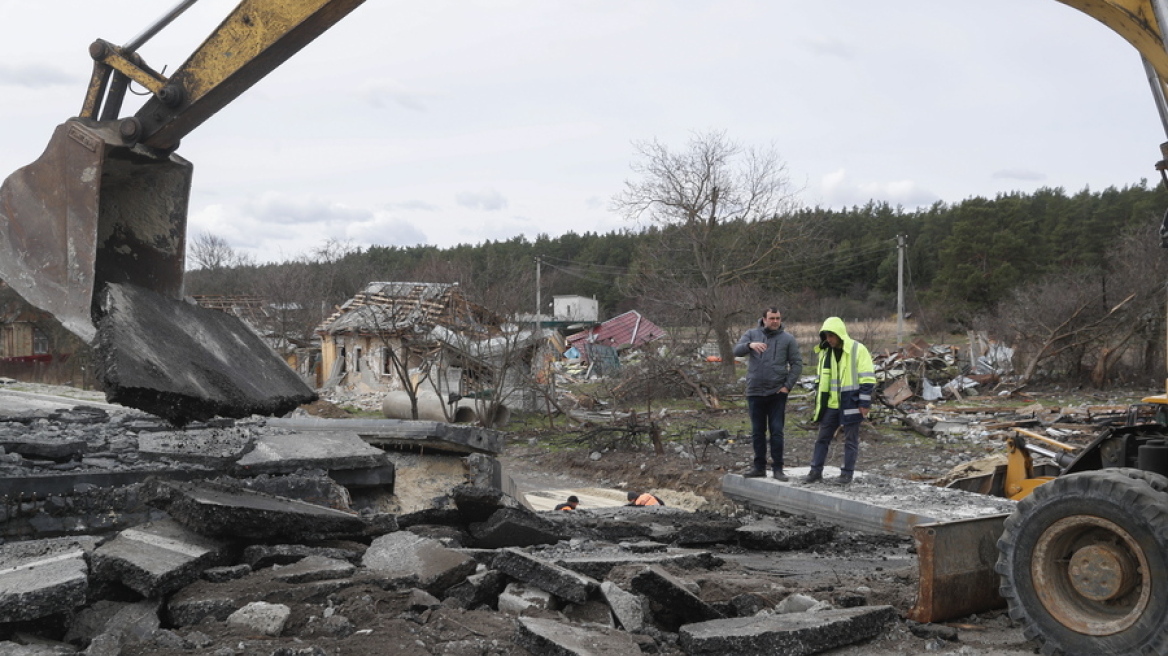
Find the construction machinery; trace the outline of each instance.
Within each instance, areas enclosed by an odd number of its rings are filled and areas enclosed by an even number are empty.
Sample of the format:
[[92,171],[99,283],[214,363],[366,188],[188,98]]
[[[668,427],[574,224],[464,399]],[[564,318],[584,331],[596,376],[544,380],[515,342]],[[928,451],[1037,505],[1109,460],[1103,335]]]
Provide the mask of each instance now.
[[[1007,518],[997,544],[999,553],[995,567],[1011,617],[1020,622],[1027,637],[1040,642],[1044,654],[1168,654],[1168,433],[1162,423],[1105,430],[1064,464],[1058,477],[1030,485],[1014,513]],[[1101,21],[1132,44],[1140,52],[1159,114],[1168,133],[1168,104],[1165,100],[1168,78],[1168,55],[1161,26],[1168,26],[1168,3],[1164,0],[1059,0]],[[1156,167],[1163,177],[1168,169],[1168,142]],[[1163,406],[1168,403],[1168,394],[1145,400]],[[1162,226],[1161,240],[1168,235]]]
[[[151,412],[179,424],[215,416],[240,417],[256,414],[279,414],[315,399],[315,393],[261,339],[232,316],[182,302],[187,211],[192,175],[192,164],[174,153],[181,139],[358,6],[364,0],[243,0],[181,66],[167,77],[147,65],[137,50],[196,2],[185,0],[124,46],[99,39],[88,48],[94,67],[79,115],[58,126],[40,159],[10,175],[0,188],[0,277],[29,303],[52,314],[67,329],[94,347],[98,377],[109,400]],[[122,104],[131,83],[142,86],[151,96],[133,115],[122,116]]]

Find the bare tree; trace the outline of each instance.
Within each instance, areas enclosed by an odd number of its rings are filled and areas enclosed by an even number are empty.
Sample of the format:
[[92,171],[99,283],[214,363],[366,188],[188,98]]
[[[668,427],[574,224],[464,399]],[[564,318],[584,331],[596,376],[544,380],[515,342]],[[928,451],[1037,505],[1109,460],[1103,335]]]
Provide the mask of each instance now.
[[237,251],[231,247],[225,238],[207,232],[203,232],[196,236],[189,246],[189,259],[194,268],[211,271],[215,271],[254,264],[254,260],[248,255]]
[[718,348],[727,380],[734,375],[732,326],[736,317],[770,303],[756,296],[748,302],[740,292],[763,280],[768,269],[776,267],[783,252],[802,238],[802,232],[790,217],[797,203],[785,167],[773,149],[747,148],[729,140],[722,131],[694,135],[685,150],[676,152],[656,140],[634,144],[640,158],[631,165],[639,179],[626,182],[625,189],[613,199],[613,208],[628,219],[648,222],[652,239],[642,254],[640,267],[631,278],[630,291],[645,301],[675,308],[693,315],[711,330]]

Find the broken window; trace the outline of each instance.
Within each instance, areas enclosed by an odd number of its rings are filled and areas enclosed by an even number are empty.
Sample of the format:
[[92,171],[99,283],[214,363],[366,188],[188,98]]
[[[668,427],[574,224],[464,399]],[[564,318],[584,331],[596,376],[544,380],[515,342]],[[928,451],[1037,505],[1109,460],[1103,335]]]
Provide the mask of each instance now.
[[34,328],[33,331],[33,354],[36,355],[49,353],[49,340],[47,335],[41,330]]

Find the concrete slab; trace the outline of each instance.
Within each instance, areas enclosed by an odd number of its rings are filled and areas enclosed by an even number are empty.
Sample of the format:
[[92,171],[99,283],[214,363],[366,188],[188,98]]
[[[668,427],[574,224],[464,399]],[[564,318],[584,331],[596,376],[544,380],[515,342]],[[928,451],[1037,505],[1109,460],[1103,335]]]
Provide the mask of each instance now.
[[121,583],[147,598],[154,598],[174,591],[197,580],[204,569],[224,563],[227,544],[195,533],[172,519],[168,519],[124,530],[116,537],[95,550],[91,559],[94,578]]
[[897,620],[897,613],[892,606],[873,606],[810,613],[774,614],[715,620],[682,626],[679,631],[679,643],[687,655],[693,656],[734,654],[738,656],[766,656],[777,654],[788,656],[806,656],[875,637]]
[[243,478],[230,478],[221,476],[212,480],[221,481],[230,481],[232,485],[252,491],[295,500],[346,512],[353,511],[351,492],[326,471],[319,469],[303,469],[291,474],[277,475],[265,475]]
[[291,609],[283,604],[273,604],[261,601],[251,603],[232,613],[226,620],[228,624],[242,627],[248,631],[269,636],[280,636],[291,615]]
[[326,432],[299,432],[283,434],[265,433],[256,438],[253,450],[239,458],[237,466],[241,473],[252,475],[263,474],[290,473],[303,468],[318,468],[328,470],[374,469],[393,466],[384,451],[368,444],[355,432],[330,431]]
[[[737,474],[728,474],[722,478],[723,494],[749,507],[766,512],[782,512],[812,517],[860,530],[912,536],[914,526],[952,520],[975,518],[1012,512],[1016,503],[1009,500],[860,472],[852,485],[836,486],[825,483],[805,484],[798,481],[808,472],[807,468],[788,469],[791,482],[783,483],[770,478],[746,478]],[[832,474],[825,468],[824,477],[829,478]]]
[[505,495],[503,491],[497,487],[466,485],[459,485],[452,490],[450,494],[461,516],[462,521],[468,523],[482,522],[487,520],[497,511],[504,508],[520,508],[519,502]]
[[49,460],[64,462],[74,459],[79,459],[87,450],[87,443],[83,440],[39,439],[34,436],[29,436],[17,438],[6,438],[0,435],[0,452],[16,453],[26,458]]
[[676,630],[680,626],[685,624],[723,618],[723,613],[699,598],[689,590],[683,581],[656,565],[646,567],[631,578],[629,584],[633,592],[643,595],[651,601],[654,615],[658,622],[670,630]]
[[512,548],[500,550],[494,559],[494,567],[505,574],[551,593],[563,599],[579,604],[586,602],[592,592],[598,589],[600,583],[594,579]]
[[497,607],[500,612],[514,615],[520,615],[531,610],[554,611],[559,610],[562,602],[550,592],[522,582],[512,581],[506,585],[505,589],[500,593],[496,602]]
[[69,412],[80,405],[111,413],[121,413],[134,412],[126,406],[104,403],[104,393],[99,392],[69,389],[70,397],[21,391],[0,387],[0,418],[29,412],[48,413],[56,411]]
[[397,529],[390,515],[369,518],[296,500],[279,497],[212,481],[186,483],[152,480],[143,486],[142,496],[152,505],[163,509],[183,525],[205,536],[261,541],[299,542],[322,539],[359,537]]
[[497,511],[486,521],[469,525],[469,530],[477,547],[486,548],[520,547],[544,544],[554,544],[565,537],[555,524],[525,508],[505,508]]
[[645,623],[646,610],[643,598],[625,590],[611,581],[603,581],[601,585],[601,593],[616,619],[624,630],[631,632],[638,631],[644,627]]
[[383,419],[336,419],[291,417],[270,419],[268,425],[303,432],[330,431],[353,431],[369,443],[378,446],[456,453],[484,453],[495,455],[502,453],[505,442],[505,432],[485,428],[434,421]]
[[596,628],[579,626],[548,619],[521,616],[518,620],[519,630],[516,642],[535,656],[639,656],[643,653],[638,643],[630,634],[613,629]]
[[192,463],[224,470],[251,449],[255,438],[251,431],[244,428],[234,427],[229,429],[207,429],[176,431],[157,431],[140,433],[137,438],[139,456],[147,460],[169,460]]
[[160,599],[149,599],[120,606],[102,627],[99,634],[93,636],[85,653],[89,656],[100,656],[106,654],[125,654],[125,647],[146,640],[156,632],[161,626],[159,611],[162,603]]
[[98,539],[90,537],[37,540],[0,545],[0,623],[26,621],[60,613],[66,613],[86,603],[89,568],[85,556],[97,547]]
[[805,550],[813,546],[830,542],[835,536],[835,527],[830,525],[790,526],[790,521],[781,525],[773,519],[764,520],[741,526],[736,532],[738,543],[743,547],[754,550],[775,551]]
[[352,576],[357,568],[350,562],[322,556],[308,556],[296,563],[278,568],[272,572],[272,579],[278,581],[291,584],[298,584],[315,581],[346,578]]
[[94,347],[97,377],[102,381],[107,400],[150,412],[178,425],[219,416],[240,418],[255,415],[281,415],[317,398],[311,388],[254,332],[233,315],[200,307],[127,284],[109,284],[101,300],[102,317],[98,321]]
[[598,579],[603,579],[616,567],[627,565],[665,565],[690,570],[694,569],[711,570],[721,565],[725,562],[710,551],[679,548],[668,548],[661,545],[663,549],[657,552],[639,553],[622,549],[604,549],[581,556],[572,556],[556,558],[554,563],[571,570]]
[[339,547],[312,546],[299,544],[259,545],[250,545],[243,550],[243,561],[251,568],[256,570],[277,565],[290,565],[310,556],[317,556],[344,561],[354,564],[359,563],[366,549],[365,545],[352,542],[351,546]]
[[447,589],[445,599],[464,609],[473,609],[481,605],[493,603],[504,589],[506,583],[504,575],[496,570],[486,569],[467,577],[463,582],[454,585]]
[[372,541],[361,562],[371,575],[384,579],[396,585],[408,585],[421,588],[437,595],[475,572],[477,565],[476,561],[469,556],[444,547],[436,541],[420,537],[404,530],[384,535]]

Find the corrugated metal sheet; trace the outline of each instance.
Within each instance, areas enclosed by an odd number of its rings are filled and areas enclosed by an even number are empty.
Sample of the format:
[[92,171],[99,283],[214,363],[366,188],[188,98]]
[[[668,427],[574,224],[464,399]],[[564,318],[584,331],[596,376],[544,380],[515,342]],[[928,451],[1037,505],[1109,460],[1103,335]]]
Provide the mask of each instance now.
[[592,328],[567,337],[568,343],[579,348],[583,343],[593,343],[618,348],[624,346],[639,346],[663,336],[664,330],[633,309]]

